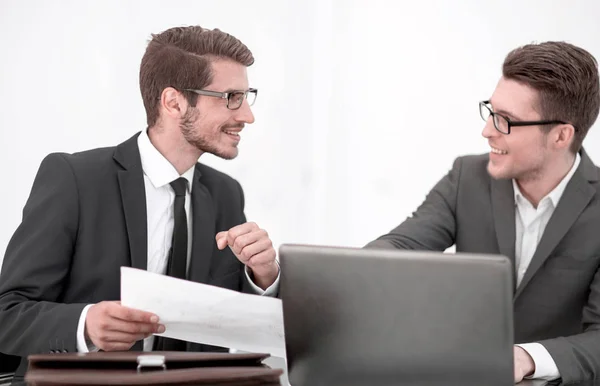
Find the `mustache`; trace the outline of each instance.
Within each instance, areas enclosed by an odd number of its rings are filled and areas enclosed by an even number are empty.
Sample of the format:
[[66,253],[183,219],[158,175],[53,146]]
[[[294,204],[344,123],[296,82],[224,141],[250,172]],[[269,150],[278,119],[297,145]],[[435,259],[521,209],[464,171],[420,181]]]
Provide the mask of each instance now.
[[245,126],[245,124],[241,123],[238,123],[234,124],[229,124],[221,126],[221,129],[240,129],[240,130],[244,128]]

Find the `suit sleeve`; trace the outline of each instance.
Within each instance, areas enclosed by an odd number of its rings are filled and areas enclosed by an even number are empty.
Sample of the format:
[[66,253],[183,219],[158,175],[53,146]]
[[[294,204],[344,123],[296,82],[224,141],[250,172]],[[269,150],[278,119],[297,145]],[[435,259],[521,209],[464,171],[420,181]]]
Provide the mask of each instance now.
[[380,237],[366,245],[366,248],[410,249],[415,250],[435,250],[442,251],[454,244],[456,231],[456,205],[462,162],[462,158],[456,159],[450,172],[439,181],[426,197],[424,201],[412,215],[389,233]]
[[583,332],[579,334],[540,341],[538,343],[543,345],[552,357],[560,373],[561,378],[565,384],[575,381],[595,379],[600,378],[600,269],[596,273],[591,285],[587,303],[583,310]]
[[10,354],[24,357],[30,354],[57,351],[76,352],[76,336],[78,321],[85,304],[61,304],[61,297],[70,273],[70,268],[77,237],[78,223],[78,195],[75,177],[70,166],[62,154],[51,154],[43,160],[37,174],[29,197],[24,208],[22,221],[8,244],[0,278],[0,351]]

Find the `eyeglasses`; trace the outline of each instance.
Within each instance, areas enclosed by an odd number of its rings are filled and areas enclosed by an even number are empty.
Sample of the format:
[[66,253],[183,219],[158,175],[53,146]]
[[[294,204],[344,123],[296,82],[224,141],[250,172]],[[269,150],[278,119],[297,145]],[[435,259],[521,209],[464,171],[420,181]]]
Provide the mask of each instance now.
[[511,121],[509,118],[497,113],[493,112],[490,106],[490,101],[481,101],[479,104],[479,109],[481,117],[486,123],[491,116],[493,119],[494,126],[500,133],[508,135],[511,131],[511,127],[543,125],[552,124],[568,124],[567,122],[556,120],[525,121]]
[[236,110],[240,108],[243,103],[244,99],[247,99],[249,105],[252,106],[257,98],[257,89],[251,87],[249,90],[243,91],[219,92],[215,91],[192,89],[184,89],[185,91],[189,91],[201,95],[222,98],[227,100],[227,108],[231,110]]

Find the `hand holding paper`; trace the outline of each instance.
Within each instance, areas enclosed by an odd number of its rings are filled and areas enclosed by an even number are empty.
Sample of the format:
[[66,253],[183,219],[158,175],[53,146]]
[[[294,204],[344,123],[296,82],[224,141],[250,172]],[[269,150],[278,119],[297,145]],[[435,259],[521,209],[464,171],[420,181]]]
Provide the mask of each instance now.
[[104,351],[121,351],[128,350],[133,346],[136,341],[143,339],[151,335],[155,332],[164,332],[165,327],[158,323],[158,317],[150,313],[139,310],[126,307],[122,305],[117,301],[104,301],[90,307],[86,316],[85,329],[85,337],[90,340],[95,347]]

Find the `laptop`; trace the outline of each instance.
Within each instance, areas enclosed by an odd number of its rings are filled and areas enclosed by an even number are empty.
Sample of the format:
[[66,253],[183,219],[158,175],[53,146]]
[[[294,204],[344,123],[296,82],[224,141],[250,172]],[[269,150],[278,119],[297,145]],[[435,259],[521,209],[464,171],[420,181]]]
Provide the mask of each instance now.
[[282,300],[289,383],[294,386],[345,385],[468,385],[505,386],[514,384],[513,361],[513,294],[511,264],[507,257],[495,255],[348,248],[284,244],[279,249],[281,268],[280,293]]

